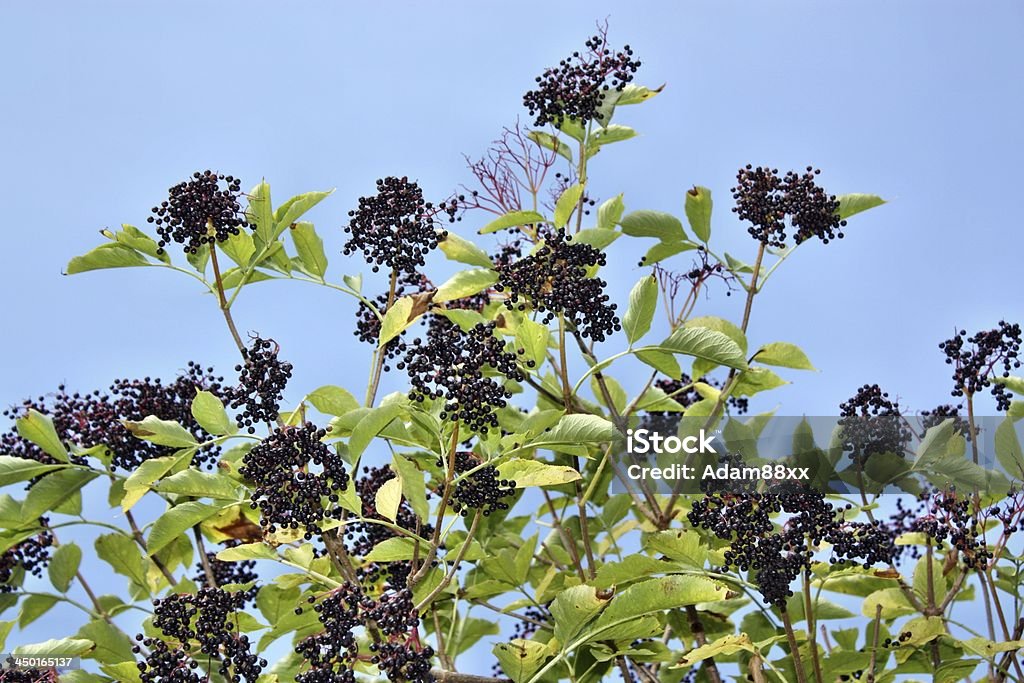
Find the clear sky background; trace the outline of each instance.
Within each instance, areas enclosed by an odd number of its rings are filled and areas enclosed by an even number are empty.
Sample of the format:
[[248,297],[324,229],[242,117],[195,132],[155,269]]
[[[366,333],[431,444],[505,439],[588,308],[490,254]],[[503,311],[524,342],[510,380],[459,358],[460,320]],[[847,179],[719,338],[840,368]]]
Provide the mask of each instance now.
[[[228,371],[237,358],[215,306],[187,278],[154,268],[61,276],[66,261],[101,242],[97,230],[125,222],[144,227],[150,207],[193,170],[212,168],[241,177],[248,188],[265,176],[278,203],[297,192],[335,187],[338,191],[308,214],[326,241],[333,278],[369,269],[339,255],[346,212],[386,174],[409,175],[438,199],[469,179],[462,154],[479,155],[504,126],[527,116],[520,99],[540,71],[579,48],[599,19],[609,18],[613,44],[630,43],[644,63],[637,82],[668,87],[656,100],[616,115],[643,136],[601,152],[590,167],[595,197],[625,193],[626,209],[657,208],[682,215],[683,191],[694,183],[708,186],[717,200],[713,239],[720,249],[752,260],[754,243],[727,209],[736,169],[749,162],[787,169],[817,165],[830,192],[875,192],[891,201],[852,220],[845,241],[802,246],[759,297],[751,324],[751,344],[785,339],[802,345],[820,373],[786,373],[794,382],[754,406],[787,414],[830,414],[864,382],[879,382],[914,410],[949,401],[949,372],[936,345],[961,326],[971,331],[1022,318],[1021,230],[1017,204],[1022,138],[1022,5],[1016,2],[901,2],[521,2],[517,3],[7,2],[0,6],[0,58],[3,64],[0,188],[7,241],[0,253],[5,325],[0,341],[0,404],[51,391],[61,382],[80,389],[107,386],[114,377],[172,376],[192,358]],[[276,338],[296,368],[290,399],[324,383],[343,384],[361,396],[370,350],[351,335],[354,303],[339,295],[298,283],[268,283],[244,292],[236,312],[240,327]],[[629,255],[604,270],[614,297],[621,302],[641,273]],[[720,291],[697,312],[738,318],[738,295],[726,300]],[[458,224],[467,236],[485,219]],[[621,350],[621,340],[603,344],[606,354]]]

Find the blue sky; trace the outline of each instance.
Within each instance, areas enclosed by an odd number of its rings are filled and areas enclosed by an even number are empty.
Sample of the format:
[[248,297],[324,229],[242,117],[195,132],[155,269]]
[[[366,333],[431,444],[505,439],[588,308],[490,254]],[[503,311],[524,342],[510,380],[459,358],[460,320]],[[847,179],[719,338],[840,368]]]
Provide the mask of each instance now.
[[[786,375],[795,381],[756,406],[789,414],[828,414],[864,382],[879,382],[916,410],[948,401],[949,376],[937,346],[958,327],[974,330],[1021,318],[1020,234],[1014,197],[1022,142],[1021,33],[1024,11],[1019,3],[892,2],[816,3],[659,2],[642,5],[597,1],[552,3],[351,3],[189,2],[5,3],[0,11],[0,57],[5,65],[0,192],[7,226],[0,262],[7,325],[0,339],[0,404],[49,391],[62,381],[76,388],[104,387],[118,376],[171,375],[193,358],[229,371],[236,354],[214,306],[188,279],[154,269],[61,276],[66,261],[100,242],[97,230],[124,222],[143,226],[150,207],[191,171],[210,167],[242,177],[247,187],[266,177],[278,202],[300,191],[337,188],[336,193],[309,214],[327,243],[333,277],[368,269],[339,255],[345,214],[384,174],[410,175],[437,198],[469,179],[461,155],[478,155],[504,126],[526,116],[520,98],[538,73],[579,47],[598,19],[609,18],[613,43],[630,43],[644,63],[638,81],[668,87],[659,98],[618,115],[642,137],[608,149],[592,165],[593,195],[604,198],[624,191],[627,209],[652,208],[682,214],[683,192],[694,183],[711,187],[717,202],[713,236],[720,249],[752,259],[753,243],[729,211],[728,192],[737,168],[751,161],[785,169],[816,165],[831,192],[876,192],[891,202],[851,221],[845,241],[802,246],[757,301],[751,325],[751,343],[785,340],[801,344],[821,372]],[[240,327],[275,337],[296,367],[292,399],[323,383],[337,383],[361,394],[369,351],[351,336],[352,301],[305,285],[272,282],[245,292],[237,310]],[[640,274],[631,255],[605,269],[611,292],[621,303]],[[738,302],[719,293],[698,311],[737,318]],[[475,225],[468,218],[458,228],[468,236]]]

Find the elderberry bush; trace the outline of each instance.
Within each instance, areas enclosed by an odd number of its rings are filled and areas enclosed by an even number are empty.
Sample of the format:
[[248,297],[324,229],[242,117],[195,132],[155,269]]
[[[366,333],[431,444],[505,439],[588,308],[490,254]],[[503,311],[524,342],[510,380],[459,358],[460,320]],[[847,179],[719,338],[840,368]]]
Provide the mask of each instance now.
[[240,202],[241,192],[240,181],[235,177],[206,170],[193,173],[193,177],[170,188],[167,200],[152,208],[152,214],[147,221],[154,224],[160,237],[158,253],[163,253],[164,247],[172,241],[182,244],[186,253],[196,254],[201,246],[223,241],[249,227]]
[[499,279],[494,289],[507,293],[506,307],[510,310],[525,311],[529,306],[544,314],[542,320],[546,324],[562,314],[586,338],[603,341],[614,332],[621,330],[621,323],[615,312],[617,306],[604,291],[607,283],[598,277],[588,277],[588,268],[607,265],[606,255],[590,245],[572,242],[572,237],[564,229],[551,232],[536,252],[499,270]]

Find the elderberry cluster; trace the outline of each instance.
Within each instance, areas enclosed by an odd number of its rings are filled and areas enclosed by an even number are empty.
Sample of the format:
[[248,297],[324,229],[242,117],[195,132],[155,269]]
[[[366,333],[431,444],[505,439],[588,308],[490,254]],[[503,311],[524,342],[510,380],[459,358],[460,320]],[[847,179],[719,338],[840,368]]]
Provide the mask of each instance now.
[[[512,480],[500,479],[497,468],[492,465],[485,465],[457,482],[451,500],[451,506],[454,511],[465,517],[470,509],[482,511],[483,516],[489,516],[492,512],[509,509],[509,505],[503,499],[513,497],[515,493],[516,482]],[[472,453],[467,451],[458,451],[455,455],[454,471],[458,474],[463,474],[480,466],[483,462]],[[440,459],[437,466],[442,466]]]
[[360,250],[375,273],[384,265],[391,272],[414,273],[425,264],[425,255],[436,247],[447,236],[439,217],[446,216],[449,223],[457,221],[458,200],[444,201],[436,205],[425,201],[420,186],[406,177],[399,178],[391,176],[377,180],[377,194],[358,199],[358,208],[349,212],[350,222],[343,230],[351,235],[342,249],[345,256]]
[[[0,669],[0,683],[57,683],[59,680],[59,672],[54,668],[30,668],[26,669],[16,668],[10,669]],[[8,663],[13,666],[14,662],[14,658],[8,658]]]
[[[220,663],[217,669],[220,675],[231,681],[254,683],[268,662],[252,652],[248,636],[239,632],[237,614],[243,607],[246,598],[241,594],[224,591],[219,588],[203,588],[194,594],[174,594],[153,601],[154,611],[153,626],[161,631],[163,638],[144,637],[141,633],[135,637],[150,651],[138,666],[143,683],[173,681],[196,683],[209,677],[200,678],[196,671],[199,661]],[[171,649],[165,640],[178,641],[179,647]],[[132,650],[138,655],[143,649],[136,644]]]
[[870,456],[881,453],[891,453],[903,457],[906,446],[913,434],[903,419],[898,402],[889,399],[889,394],[885,392],[876,384],[866,384],[859,388],[854,396],[840,404],[840,417],[838,424],[842,431],[842,444],[853,462],[863,465]]
[[241,195],[240,179],[207,170],[193,173],[193,177],[170,188],[168,199],[152,209],[153,216],[148,217],[148,223],[155,223],[160,238],[158,242],[158,253],[163,253],[165,246],[172,241],[183,244],[185,252],[195,254],[202,245],[222,241],[248,227],[239,199]]
[[602,278],[588,277],[588,268],[606,265],[606,255],[588,244],[571,243],[572,237],[563,230],[557,230],[550,234],[535,253],[498,270],[499,278],[494,290],[509,293],[505,305],[511,310],[526,310],[528,305],[545,314],[542,323],[547,324],[558,315],[563,315],[579,330],[583,337],[602,342],[614,332],[621,330],[621,324],[615,312],[616,306],[604,292],[606,283]]
[[249,348],[242,350],[244,364],[234,366],[240,374],[238,386],[230,391],[230,408],[244,408],[235,418],[239,428],[246,428],[250,434],[255,432],[255,424],[262,422],[272,423],[278,419],[280,403],[283,392],[292,374],[292,364],[278,359],[279,347],[277,343],[269,339],[263,339],[257,336],[253,340]]
[[45,516],[39,519],[42,529],[38,535],[26,539],[12,546],[0,555],[0,593],[10,593],[17,587],[11,582],[15,579],[15,571],[20,568],[27,574],[31,574],[36,577],[41,577],[44,569],[48,566],[50,558],[50,550],[53,544],[53,536],[47,528],[48,520]]
[[[360,302],[356,313],[357,321],[354,333],[360,341],[376,346],[380,337],[381,327],[381,319],[366,303]],[[418,273],[401,273],[396,280],[396,288],[393,298],[386,292],[376,297],[375,302],[377,310],[382,316],[386,310],[389,303],[407,294],[411,287],[417,292],[422,291],[426,284],[426,278]],[[403,340],[405,333],[404,329],[401,334],[384,345],[383,350],[386,360],[390,361],[399,357],[406,352],[407,346]],[[390,366],[385,363],[382,369],[386,371],[390,371]]]
[[938,406],[931,410],[924,410],[920,412],[921,422],[922,429],[926,432],[927,430],[940,424],[947,419],[952,419],[954,432],[962,436],[969,442],[971,438],[970,430],[968,422],[960,414],[960,405],[955,406],[948,404],[944,404]]
[[[255,560],[225,561],[218,559],[215,552],[206,552],[207,560],[213,572],[216,586],[221,587],[231,584],[244,584],[258,581],[259,577],[255,570],[256,564]],[[207,582],[204,564],[200,561],[196,566],[193,581],[200,585]],[[258,591],[258,585],[243,591],[238,592],[245,597],[246,603],[254,600]],[[224,544],[228,548],[237,546],[240,541],[230,540]]]
[[600,118],[600,108],[610,92],[620,93],[632,79],[642,63],[634,58],[632,49],[626,44],[621,51],[613,52],[607,45],[606,35],[595,35],[585,42],[586,51],[573,53],[571,57],[561,60],[558,66],[546,69],[541,76],[536,77],[537,88],[526,93],[522,99],[537,127],[551,123],[559,127],[565,118],[584,123]]
[[[376,495],[382,485],[397,475],[387,466],[372,468],[364,467],[362,476],[357,479],[356,485],[362,507],[362,519],[384,521],[384,517],[377,511],[375,505]],[[351,553],[356,556],[367,556],[376,545],[398,534],[384,525],[371,522],[355,522],[344,526],[345,539],[350,543]],[[393,587],[400,587],[406,584],[410,569],[408,562],[398,561],[387,563],[372,563],[358,570],[361,580],[371,583],[376,581],[382,574],[386,575],[388,583]],[[403,497],[393,523],[403,529],[416,532],[418,520],[408,501]],[[420,530],[421,535],[428,537],[433,533],[433,526],[425,523]]]
[[407,370],[412,386],[409,396],[410,400],[421,402],[427,399],[440,399],[444,401],[441,419],[460,420],[471,430],[486,434],[489,428],[498,428],[498,420],[494,411],[505,406],[512,393],[492,377],[484,375],[485,371],[492,371],[509,380],[522,381],[524,377],[516,365],[516,356],[503,350],[504,344],[494,333],[496,323],[478,323],[468,333],[453,325],[424,342],[420,339],[415,339],[404,360],[398,364],[398,368]]
[[[705,495],[694,503],[687,517],[694,527],[712,532],[719,538],[730,542],[730,547],[724,554],[725,568],[751,572],[753,580],[766,603],[784,610],[788,598],[792,596],[791,583],[802,574],[809,572],[816,547],[825,542],[832,546],[832,562],[857,562],[867,567],[878,562],[890,562],[897,552],[892,537],[883,528],[845,520],[818,491],[794,485],[769,492],[717,493]],[[787,516],[778,528],[773,518],[781,513]]]
[[966,567],[972,569],[983,569],[992,555],[984,536],[984,526],[980,511],[973,507],[969,496],[961,496],[953,489],[932,493],[922,500],[923,509],[916,519],[912,519],[908,525],[908,531],[923,533],[938,544],[947,541],[958,551]]
[[341,519],[342,509],[338,506],[339,492],[347,490],[349,475],[341,458],[321,441],[327,432],[308,422],[301,426],[278,429],[245,454],[239,473],[255,483],[251,506],[261,512],[261,523],[267,532],[273,533],[279,529],[304,529],[306,540],[322,533],[321,524],[325,518]]
[[[1021,367],[1020,354],[1022,337],[1020,325],[999,321],[997,328],[978,332],[968,338],[965,330],[961,330],[953,337],[939,344],[946,356],[946,363],[955,367],[953,375],[954,388],[951,393],[955,397],[972,396],[990,386],[997,405],[997,410],[1004,411],[1009,409],[1011,402],[1010,392],[1001,384],[993,382],[994,376],[1008,377],[1011,370]],[[972,346],[965,349],[965,341]]]
[[[113,468],[131,471],[147,460],[170,454],[174,449],[138,439],[122,424],[120,420],[139,421],[150,415],[181,424],[200,442],[208,441],[208,436],[192,415],[191,403],[198,390],[205,390],[217,396],[224,396],[223,377],[214,377],[212,368],[203,369],[198,363],[189,362],[187,369],[171,382],[163,382],[158,378],[116,379],[106,393],[97,390],[87,393],[70,392],[61,384],[54,394],[24,401],[19,407],[5,410],[3,415],[14,420],[32,409],[50,417],[60,440],[86,448],[102,445],[107,447]],[[57,462],[40,448],[12,429],[0,435],[0,449],[11,455],[48,464]],[[201,466],[211,464],[220,452],[219,446],[209,446],[195,453],[194,464]],[[85,457],[72,455],[72,462],[83,463]]]
[[[354,683],[354,666],[359,656],[359,645],[352,631],[364,627],[370,627],[382,637],[369,645],[371,660],[392,681],[433,683],[434,679],[430,672],[430,661],[434,654],[432,648],[420,644],[417,631],[420,623],[410,590],[402,589],[385,592],[376,600],[367,595],[360,584],[346,583],[329,593],[320,601],[311,596],[307,601],[313,607],[324,630],[299,642],[294,649],[311,669],[295,676],[297,683]],[[300,615],[304,609],[300,607],[295,610]]]
[[741,219],[752,223],[747,232],[758,241],[768,246],[784,248],[787,235],[785,221],[787,214],[795,231],[793,241],[797,244],[816,236],[826,244],[831,240],[844,237],[842,229],[848,223],[838,215],[839,203],[835,195],[830,195],[815,183],[820,170],[809,166],[803,174],[791,171],[780,177],[778,169],[748,165],[737,172],[737,185],[731,189],[736,204],[732,210]]

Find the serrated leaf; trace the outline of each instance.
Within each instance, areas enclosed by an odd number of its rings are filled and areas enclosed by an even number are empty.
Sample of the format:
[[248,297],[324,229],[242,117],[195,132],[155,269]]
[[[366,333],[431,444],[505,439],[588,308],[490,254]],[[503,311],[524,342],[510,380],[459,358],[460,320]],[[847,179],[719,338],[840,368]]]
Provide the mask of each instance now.
[[375,545],[371,550],[363,559],[368,562],[383,562],[408,561],[413,558],[415,551],[415,540],[404,537],[395,537],[386,539]]
[[696,237],[706,244],[709,240],[711,232],[711,218],[713,205],[711,192],[707,187],[695,186],[686,192],[685,203],[685,212],[690,226]]
[[563,191],[556,203],[554,213],[554,225],[558,228],[564,228],[573,212],[578,206],[584,190],[583,186],[579,184],[574,184]]
[[764,345],[755,355],[754,360],[762,364],[796,369],[811,370],[816,370],[804,352],[796,345],[785,342],[775,342]]
[[515,481],[515,488],[524,488],[534,486],[560,485],[581,479],[580,473],[568,466],[552,465],[538,461],[513,458],[498,465],[497,468],[501,479]]
[[136,437],[156,444],[178,448],[193,446],[197,445],[195,438],[189,431],[176,422],[161,419],[151,415],[139,421],[122,420],[122,424]]
[[494,264],[485,251],[472,242],[461,237],[453,232],[449,231],[446,238],[439,243],[439,247],[448,259],[467,264],[487,268],[493,268]]
[[682,370],[674,355],[668,352],[650,349],[642,349],[634,352],[639,360],[665,375],[674,379],[680,379]]
[[[166,251],[160,253],[160,248],[158,244],[154,239],[137,228],[129,224],[122,224],[122,229],[112,236],[117,242],[151,257],[155,258],[165,263],[170,263],[170,258]],[[103,231],[105,235],[108,231]]]
[[55,550],[48,566],[48,574],[51,582],[58,591],[66,593],[79,568],[82,557],[82,550],[75,542],[64,542]]
[[247,222],[255,226],[255,233],[261,246],[270,245],[275,239],[275,225],[271,203],[270,185],[264,181],[254,187],[248,194],[249,202],[246,212]]
[[650,210],[639,210],[626,215],[619,221],[623,232],[628,235],[639,237],[654,237],[663,242],[673,242],[686,240],[687,236],[679,219],[665,212]]
[[726,655],[731,655],[741,651],[756,652],[753,644],[747,634],[742,633],[738,635],[728,634],[719,638],[712,642],[696,648],[686,653],[672,668],[689,667],[706,659]]
[[622,106],[639,104],[660,94],[665,89],[665,83],[655,88],[649,88],[645,86],[630,83],[624,86],[618,97],[617,104]]
[[657,279],[652,275],[641,278],[630,292],[628,308],[623,318],[622,327],[630,344],[634,343],[645,335],[650,329],[657,306],[658,298],[658,286]]
[[621,219],[625,209],[623,198],[623,194],[620,194],[605,201],[598,207],[597,218],[597,229],[603,229],[613,230]]
[[[334,193],[334,189],[327,191],[313,191],[300,194],[287,200],[273,212],[273,217],[276,235],[280,235],[284,230],[294,223],[311,208],[327,197]],[[268,203],[269,207],[269,185],[267,191]]]
[[392,467],[400,479],[403,494],[419,519],[425,524],[429,514],[429,507],[426,496],[426,484],[424,480],[424,473],[411,461],[397,454],[392,455]]
[[1010,476],[1019,480],[1024,478],[1024,453],[1017,435],[1014,422],[1011,418],[1007,418],[1000,422],[995,432],[994,445],[996,456],[999,462]]
[[122,662],[135,660],[132,649],[134,644],[121,630],[101,619],[93,619],[82,627],[75,635],[76,638],[91,640],[95,643],[95,648],[90,654],[91,658],[102,664],[116,664]]
[[557,424],[530,441],[530,446],[541,448],[548,448],[560,444],[570,444],[597,443],[606,442],[618,438],[619,434],[611,422],[597,415],[572,414],[563,416]]
[[560,139],[548,133],[537,130],[532,130],[527,133],[527,137],[542,147],[554,151],[571,163],[573,162],[573,154],[570,146]]
[[528,319],[523,319],[516,330],[516,347],[525,350],[522,359],[531,360],[539,367],[543,364],[546,356],[550,332],[547,327]]
[[95,539],[94,545],[98,557],[109,564],[118,573],[127,577],[140,587],[147,588],[147,569],[138,547],[130,537],[120,534],[103,534]]
[[38,446],[49,455],[64,463],[68,463],[68,453],[56,431],[51,418],[34,409],[30,408],[26,414],[16,420],[16,429],[19,435]]
[[855,193],[838,195],[839,207],[837,213],[841,219],[845,219],[856,214],[884,204],[885,200],[875,195]]
[[37,461],[6,455],[0,455],[0,486],[5,486],[10,484],[28,480],[43,474],[68,467],[62,464],[42,464]]
[[129,267],[146,266],[151,265],[143,255],[134,249],[119,243],[111,243],[102,245],[83,255],[72,258],[66,267],[65,274],[70,275],[100,269]]
[[147,539],[147,552],[151,556],[161,551],[177,538],[187,532],[193,527],[218,512],[220,508],[195,501],[188,501],[177,505],[166,511],[155,521]]
[[715,364],[742,370],[747,368],[745,356],[740,346],[726,335],[721,332],[701,327],[685,327],[675,331],[655,349],[688,355],[708,361]]
[[398,336],[414,322],[419,316],[413,316],[414,301],[412,296],[403,296],[394,302],[384,315],[381,325],[378,346],[382,347]]
[[32,594],[23,600],[18,617],[18,628],[24,630],[26,626],[32,623],[45,614],[56,604],[58,600],[57,596],[42,594]]
[[98,472],[76,469],[67,469],[48,474],[32,486],[22,505],[22,521],[26,523],[35,523],[42,514],[53,509],[98,476]]
[[498,281],[498,275],[496,271],[489,269],[472,269],[458,272],[439,287],[433,298],[434,301],[440,303],[464,298],[476,294],[489,288]]
[[278,560],[277,553],[267,544],[260,542],[253,542],[239,545],[219,551],[216,555],[218,560],[233,562],[247,560]]
[[602,598],[597,596],[597,589],[592,586],[580,585],[563,590],[556,597],[549,608],[554,621],[554,636],[560,643],[568,643],[579,634],[583,627],[601,611],[610,602],[607,597]]
[[332,385],[323,385],[307,395],[308,400],[320,412],[328,415],[341,416],[359,408],[360,404],[351,393],[344,388]]
[[486,234],[509,228],[546,222],[546,218],[542,215],[534,211],[512,211],[492,221],[483,228],[479,230],[479,234]]
[[177,473],[160,481],[152,487],[156,490],[166,493],[172,493],[201,498],[208,498],[237,501],[239,499],[240,487],[234,480],[224,474],[203,472],[190,468]]
[[228,415],[221,400],[208,391],[198,391],[191,404],[191,413],[201,427],[211,435],[219,436],[231,434],[237,431],[237,425]]
[[356,458],[360,456],[370,442],[389,424],[405,412],[405,408],[397,404],[387,404],[369,410],[361,417],[354,427],[348,444],[350,456]]
[[379,514],[395,523],[402,496],[402,487],[400,478],[396,477],[386,481],[378,490],[375,497],[375,508]]
[[623,234],[613,229],[601,228],[586,228],[572,235],[572,242],[579,244],[587,244],[599,250],[604,250]]
[[683,252],[695,249],[697,245],[691,241],[685,240],[673,240],[675,241],[660,242],[649,249],[642,259],[640,265],[647,266],[651,266],[675,255]]
[[789,384],[770,369],[757,367],[758,368],[749,368],[741,373],[737,379],[732,394],[733,396],[749,397],[787,384]]
[[291,225],[288,229],[296,249],[297,254],[305,270],[315,277],[322,278],[327,271],[328,261],[324,249],[323,241],[316,232],[312,223],[306,222],[298,222]]
[[496,644],[492,651],[499,663],[505,675],[509,677],[514,683],[523,683],[530,680],[533,675],[537,672],[548,658],[553,654],[548,645],[537,641],[515,639],[509,642]]
[[85,655],[95,647],[93,641],[85,639],[63,638],[59,639],[52,639],[39,643],[18,646],[13,649],[13,654],[29,657],[36,656],[68,656],[73,657]]

